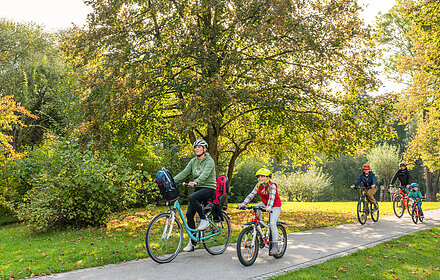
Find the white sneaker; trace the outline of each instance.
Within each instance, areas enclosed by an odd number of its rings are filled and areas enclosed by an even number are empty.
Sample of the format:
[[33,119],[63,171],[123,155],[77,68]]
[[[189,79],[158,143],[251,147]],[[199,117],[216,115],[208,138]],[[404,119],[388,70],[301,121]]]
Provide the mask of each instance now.
[[190,238],[188,245],[185,247],[183,249],[184,252],[190,252],[194,251],[194,249],[198,247],[198,244],[194,245],[192,243]]
[[201,219],[201,220],[197,229],[197,230],[202,231],[200,230],[205,230],[209,225],[209,221],[206,219]]

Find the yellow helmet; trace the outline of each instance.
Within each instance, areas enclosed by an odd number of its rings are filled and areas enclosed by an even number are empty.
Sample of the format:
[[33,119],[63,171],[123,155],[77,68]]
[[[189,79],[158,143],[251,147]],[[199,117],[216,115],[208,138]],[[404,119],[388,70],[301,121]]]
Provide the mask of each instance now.
[[258,177],[260,175],[268,177],[271,177],[271,173],[272,174],[270,170],[266,168],[261,168],[256,172],[255,176]]

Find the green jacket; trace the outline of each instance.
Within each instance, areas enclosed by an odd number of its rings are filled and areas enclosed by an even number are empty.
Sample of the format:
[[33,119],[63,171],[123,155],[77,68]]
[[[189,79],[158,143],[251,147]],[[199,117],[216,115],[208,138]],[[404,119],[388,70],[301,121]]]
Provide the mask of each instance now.
[[[423,197],[420,190],[415,191],[413,190],[412,189],[408,195],[409,198],[413,198],[414,200],[420,197]],[[423,203],[422,202],[422,200],[420,200],[416,203],[419,204]]]
[[182,171],[174,177],[174,181],[177,183],[183,182],[186,179],[192,174],[193,181],[198,182],[197,187],[204,187],[209,188],[216,189],[216,180],[215,165],[214,161],[211,156],[207,154],[202,161],[199,161],[198,157],[193,157],[187,165],[183,171]]

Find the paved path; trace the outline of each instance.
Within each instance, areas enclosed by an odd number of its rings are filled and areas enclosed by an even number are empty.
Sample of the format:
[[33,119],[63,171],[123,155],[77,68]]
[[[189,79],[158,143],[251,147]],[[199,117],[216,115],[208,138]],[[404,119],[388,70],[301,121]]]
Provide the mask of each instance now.
[[[381,218],[376,224],[369,219],[363,227],[358,223],[348,224],[288,234],[288,248],[283,258],[278,259],[268,256],[268,249],[260,250],[257,260],[251,267],[244,267],[238,260],[234,244],[229,247],[225,253],[219,256],[212,256],[202,248],[192,253],[181,253],[169,264],[158,264],[148,258],[140,260],[62,273],[38,278],[48,280],[52,279],[75,280],[99,279],[103,280],[116,279],[138,280],[143,279],[214,279],[213,275],[218,279],[263,279],[300,268],[323,262],[329,259],[342,256],[364,248],[370,247],[398,237],[431,227],[440,225],[440,209],[424,211],[426,218],[424,223],[414,224],[407,213],[399,220],[396,216]],[[368,240],[365,236],[369,236]]]

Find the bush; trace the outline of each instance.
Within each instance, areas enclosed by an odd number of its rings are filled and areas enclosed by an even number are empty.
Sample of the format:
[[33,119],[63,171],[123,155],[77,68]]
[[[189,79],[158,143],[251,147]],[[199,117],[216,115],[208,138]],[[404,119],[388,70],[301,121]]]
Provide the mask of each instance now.
[[231,195],[230,202],[238,203],[242,202],[255,186],[257,182],[255,176],[255,174],[258,169],[263,167],[263,164],[255,159],[247,159],[239,163],[231,181],[231,185],[230,190]]
[[355,182],[362,172],[362,165],[366,163],[367,159],[363,156],[354,157],[347,155],[343,155],[331,161],[325,162],[323,167],[323,171],[327,173],[332,175],[333,188],[332,195],[332,199],[337,201],[346,200],[358,200],[359,196],[358,192],[352,190],[348,187]]
[[332,177],[328,174],[323,172],[321,168],[313,167],[311,169],[305,172],[302,171],[294,172],[288,174],[276,173],[273,180],[276,182],[279,188],[279,194],[282,196],[287,197],[291,202],[294,198],[299,201],[328,201],[331,199],[332,187]]
[[51,153],[45,153],[46,159],[41,161],[40,171],[32,179],[33,188],[27,192],[17,210],[18,217],[22,220],[27,221],[34,230],[44,230],[54,227],[72,225],[76,227],[105,225],[110,212],[122,210],[136,201],[137,191],[142,187],[144,178],[147,173],[133,170],[120,151],[111,151],[104,155],[98,152],[94,152],[85,149],[81,149],[76,139],[54,143],[55,147]]

